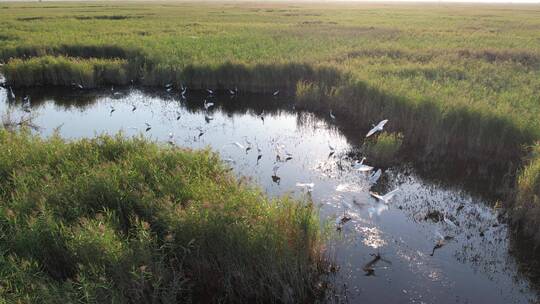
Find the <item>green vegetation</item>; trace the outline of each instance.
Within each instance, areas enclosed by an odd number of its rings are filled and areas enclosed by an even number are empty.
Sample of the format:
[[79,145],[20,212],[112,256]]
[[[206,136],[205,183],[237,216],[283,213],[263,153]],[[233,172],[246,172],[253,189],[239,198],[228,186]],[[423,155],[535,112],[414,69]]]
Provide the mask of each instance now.
[[[346,3],[318,4],[252,2],[248,3],[123,2],[49,3],[4,3],[0,12],[0,61],[6,63],[3,69],[11,86],[66,84],[79,81],[90,87],[106,84],[124,84],[130,80],[145,85],[159,85],[182,82],[193,88],[225,88],[236,85],[241,90],[267,92],[279,88],[296,93],[300,105],[310,110],[327,111],[331,109],[342,119],[367,125],[380,119],[389,118],[388,130],[404,134],[403,147],[416,147],[420,158],[486,162],[487,166],[519,163],[523,156],[523,147],[531,145],[540,138],[540,11],[532,5],[403,4],[399,5]],[[533,160],[531,167],[523,171],[530,175],[538,168]],[[522,201],[530,196],[520,195]]]
[[398,154],[403,142],[403,135],[400,133],[390,133],[384,132],[376,136],[376,139],[370,140],[365,143],[362,150],[365,154],[370,159],[371,163],[381,166],[388,167],[400,160]]
[[533,147],[532,154],[529,165],[525,167],[518,179],[518,185],[516,202],[513,211],[513,219],[522,231],[533,238],[534,242],[532,243],[540,244],[540,142]]
[[11,60],[4,70],[6,76],[13,82],[23,86],[49,85],[60,86],[69,86],[75,84],[85,87],[95,87],[100,85],[112,83],[124,85],[128,84],[128,78],[130,74],[129,69],[125,60],[117,59],[98,59],[94,58],[83,60],[72,58],[44,56],[42,57],[37,57],[26,60],[16,59]]
[[57,137],[44,140],[25,131],[15,132],[0,130],[0,221],[0,300],[9,303],[105,303],[252,302],[262,303],[289,302],[310,303],[317,295],[316,285],[325,266],[318,217],[312,206],[285,198],[270,201],[258,190],[233,177],[215,155],[208,151],[193,151],[162,147],[141,138],[129,139],[103,136],[69,143]]

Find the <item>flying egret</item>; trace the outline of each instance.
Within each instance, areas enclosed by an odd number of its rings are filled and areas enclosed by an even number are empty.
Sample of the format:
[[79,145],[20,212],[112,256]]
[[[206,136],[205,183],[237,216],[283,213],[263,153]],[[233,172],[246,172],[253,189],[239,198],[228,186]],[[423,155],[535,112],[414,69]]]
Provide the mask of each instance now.
[[214,93],[215,92],[211,89],[206,89],[206,91],[210,94],[208,95],[213,95]]
[[370,195],[386,203],[390,203],[388,202],[400,191],[399,188],[397,188],[393,190],[384,195],[380,195],[376,193],[369,191]]
[[275,90],[277,91],[273,92],[273,95],[274,97],[279,95],[280,91],[281,90]]
[[362,163],[367,159],[364,156],[359,163],[357,160],[356,162],[353,166],[353,168],[361,172],[368,172],[374,169],[372,166],[369,166]]
[[369,177],[369,181],[372,185],[376,184],[379,179],[380,178],[382,174],[382,170],[380,169],[378,169],[378,170],[372,173]]
[[229,92],[231,96],[232,96],[236,95],[236,91],[232,89],[228,89]]
[[381,121],[375,126],[367,133],[366,138],[370,136],[379,131],[382,131],[384,126],[388,121],[387,119]]
[[335,116],[332,111],[331,109],[329,113],[331,119],[334,120],[335,120],[336,117]]

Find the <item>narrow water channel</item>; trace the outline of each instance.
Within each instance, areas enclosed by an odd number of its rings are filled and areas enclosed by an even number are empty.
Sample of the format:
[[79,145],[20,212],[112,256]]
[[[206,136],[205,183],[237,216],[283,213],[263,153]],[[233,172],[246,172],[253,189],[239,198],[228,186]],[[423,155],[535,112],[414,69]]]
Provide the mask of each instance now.
[[[57,132],[63,137],[71,139],[123,132],[124,136],[144,136],[168,145],[196,148],[210,148],[220,154],[238,176],[244,176],[261,186],[270,196],[289,195],[311,198],[320,209],[320,217],[338,231],[328,247],[329,254],[340,267],[332,281],[335,290],[329,300],[338,302],[363,303],[528,303],[534,301],[537,295],[523,275],[519,273],[516,260],[509,252],[508,228],[491,202],[484,198],[471,195],[456,187],[441,186],[416,174],[415,169],[405,164],[385,170],[376,182],[367,174],[354,169],[353,164],[362,157],[353,153],[356,149],[336,127],[310,113],[295,111],[293,101],[287,98],[255,95],[232,97],[225,94],[210,98],[204,93],[190,93],[184,101],[177,92],[168,93],[164,90],[148,92],[133,89],[90,91],[41,89],[15,92],[15,100],[7,90],[0,88],[0,114],[14,121],[31,117],[37,133],[45,137]],[[387,204],[370,195],[370,191],[383,194],[395,189],[400,190]],[[203,103],[204,99],[216,104],[205,111]]]

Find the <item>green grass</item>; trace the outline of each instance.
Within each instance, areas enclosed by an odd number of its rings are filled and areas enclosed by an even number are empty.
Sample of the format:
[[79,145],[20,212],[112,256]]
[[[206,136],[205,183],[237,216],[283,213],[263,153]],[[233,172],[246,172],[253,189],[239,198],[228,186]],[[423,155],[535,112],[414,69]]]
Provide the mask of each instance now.
[[122,84],[131,80],[144,85],[161,85],[171,82],[181,82],[193,88],[224,88],[236,86],[245,91],[269,92],[279,88],[295,94],[301,106],[311,110],[327,111],[332,108],[339,117],[368,126],[380,119],[389,118],[388,129],[392,132],[402,132],[404,148],[416,147],[419,158],[429,158],[433,161],[479,161],[491,166],[521,163],[524,148],[540,139],[540,13],[535,5],[423,4],[320,3],[316,4],[251,2],[241,3],[138,2],[18,3],[3,3],[0,12],[0,57],[9,83],[14,86],[65,84],[80,81],[91,87],[106,84]]
[[259,190],[233,177],[215,154],[208,151],[194,151],[162,147],[141,138],[127,139],[119,135],[115,137],[101,136],[69,143],[55,136],[49,139],[41,139],[25,131],[15,132],[0,130],[0,225],[0,299],[9,303],[105,303],[252,302],[270,303],[281,302],[309,302],[314,300],[318,292],[315,286],[325,266],[318,216],[311,205],[285,198],[270,200]]
[[518,178],[517,195],[515,206],[512,211],[514,221],[520,230],[530,237],[536,245],[536,248],[540,242],[540,142],[533,147],[529,165],[525,167]]

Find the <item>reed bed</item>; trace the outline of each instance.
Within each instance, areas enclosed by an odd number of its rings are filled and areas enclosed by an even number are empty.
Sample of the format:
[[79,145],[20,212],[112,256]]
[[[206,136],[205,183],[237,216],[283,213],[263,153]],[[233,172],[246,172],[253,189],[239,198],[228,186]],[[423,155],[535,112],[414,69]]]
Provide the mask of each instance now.
[[285,198],[270,200],[257,188],[233,177],[216,155],[208,151],[194,151],[163,147],[142,138],[127,139],[121,135],[113,137],[105,136],[69,142],[55,136],[49,139],[41,139],[26,130],[10,132],[2,129],[0,133],[0,146],[3,151],[0,162],[0,298],[10,303],[57,303],[74,302],[97,303],[176,303],[180,302],[231,303],[247,302],[268,303],[303,303],[316,301],[320,291],[316,286],[327,266],[323,252],[321,229],[316,212],[311,204]]

